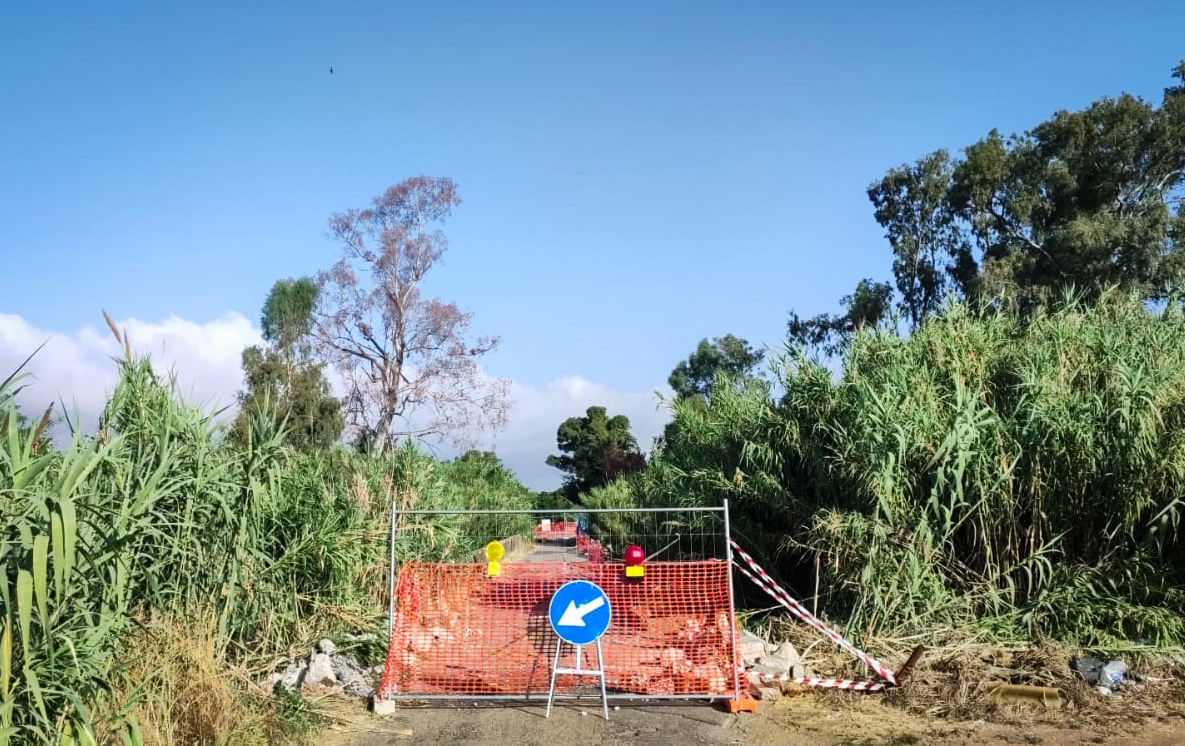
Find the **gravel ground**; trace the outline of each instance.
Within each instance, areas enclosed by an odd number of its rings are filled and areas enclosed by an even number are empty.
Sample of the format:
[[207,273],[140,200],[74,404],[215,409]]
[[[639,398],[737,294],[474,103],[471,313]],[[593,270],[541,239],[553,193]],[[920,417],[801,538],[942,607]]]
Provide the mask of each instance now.
[[711,705],[696,703],[655,706],[621,706],[604,722],[597,703],[557,706],[547,720],[542,706],[474,707],[403,709],[387,718],[359,714],[345,730],[328,730],[321,743],[348,746],[384,746],[388,744],[461,744],[545,746],[565,745],[636,746],[723,744],[821,744],[825,745],[920,744],[1111,744],[1115,746],[1156,746],[1185,743],[1185,718],[1128,719],[1101,725],[1080,724],[1063,714],[1019,708],[992,721],[960,721],[910,714],[875,697],[828,698],[806,695],[760,704],[758,712],[731,715]]

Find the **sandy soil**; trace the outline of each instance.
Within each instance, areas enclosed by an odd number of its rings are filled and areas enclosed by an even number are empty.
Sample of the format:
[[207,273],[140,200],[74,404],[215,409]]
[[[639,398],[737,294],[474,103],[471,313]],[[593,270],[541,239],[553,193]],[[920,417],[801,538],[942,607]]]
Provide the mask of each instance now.
[[761,704],[757,713],[729,714],[708,704],[680,704],[657,706],[623,706],[610,712],[610,721],[602,720],[598,703],[558,706],[546,720],[543,706],[476,707],[403,709],[387,719],[358,713],[345,717],[324,735],[322,743],[361,746],[410,743],[551,746],[555,744],[655,746],[662,744],[853,744],[1112,744],[1130,746],[1185,744],[1185,719],[1180,714],[1151,719],[1133,715],[1106,723],[1084,722],[1069,713],[1037,711],[1023,705],[996,713],[991,720],[961,721],[911,714],[876,697],[804,695]]

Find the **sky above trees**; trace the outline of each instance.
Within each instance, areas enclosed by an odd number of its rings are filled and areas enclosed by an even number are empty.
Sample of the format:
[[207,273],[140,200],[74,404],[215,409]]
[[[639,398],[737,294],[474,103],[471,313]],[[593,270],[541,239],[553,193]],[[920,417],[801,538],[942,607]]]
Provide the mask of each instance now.
[[[537,3],[304,3],[167,5],[9,2],[0,12],[0,243],[5,280],[0,301],[0,374],[49,335],[58,348],[38,372],[46,396],[87,397],[96,377],[50,370],[80,350],[104,350],[101,309],[149,329],[180,329],[168,351],[199,393],[232,404],[242,346],[253,343],[259,306],[276,279],[317,273],[337,258],[326,228],[330,215],[363,203],[391,184],[420,173],[453,178],[462,201],[446,227],[451,249],[424,287],[473,313],[473,332],[503,339],[484,362],[492,376],[508,378],[540,412],[521,409],[497,449],[531,453],[507,462],[534,486],[555,486],[560,476],[543,465],[559,423],[597,403],[638,423],[637,409],[650,411],[652,432],[636,432],[644,450],[661,426],[650,396],[701,339],[732,333],[758,344],[781,342],[791,307],[806,316],[833,311],[861,277],[890,277],[892,257],[865,190],[887,171],[943,147],[956,151],[996,128],[1007,134],[1124,90],[1157,102],[1182,52],[1185,7],[1178,3],[999,3],[971,8],[939,3],[800,6],[787,3],[595,3],[580,9]],[[533,447],[514,429],[536,417],[550,440]]]

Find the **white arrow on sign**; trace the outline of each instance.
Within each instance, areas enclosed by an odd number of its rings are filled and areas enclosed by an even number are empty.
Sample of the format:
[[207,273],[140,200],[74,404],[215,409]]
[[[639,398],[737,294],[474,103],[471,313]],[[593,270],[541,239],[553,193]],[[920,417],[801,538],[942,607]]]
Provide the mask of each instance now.
[[592,600],[578,606],[574,601],[570,601],[569,605],[563,613],[557,623],[557,626],[585,627],[584,617],[588,614],[604,605],[606,599],[602,596],[598,596]]

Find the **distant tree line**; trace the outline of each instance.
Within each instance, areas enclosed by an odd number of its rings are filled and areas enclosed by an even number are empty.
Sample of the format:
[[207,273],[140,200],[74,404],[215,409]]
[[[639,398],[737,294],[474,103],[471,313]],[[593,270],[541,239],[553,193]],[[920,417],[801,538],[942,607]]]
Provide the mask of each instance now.
[[912,330],[937,310],[948,294],[972,304],[997,304],[1022,315],[1058,300],[1069,287],[1088,302],[1110,287],[1134,291],[1150,299],[1162,299],[1185,278],[1185,82],[1185,61],[1171,72],[1177,83],[1165,89],[1159,107],[1130,94],[1101,99],[1082,111],[1061,111],[1024,133],[1006,136],[993,129],[982,139],[964,148],[960,157],[941,149],[892,169],[869,187],[868,194],[893,253],[893,283],[862,279],[853,293],[841,299],[842,313],[802,319],[792,311],[787,329],[793,341],[832,353],[859,329],[886,321],[894,311]]

